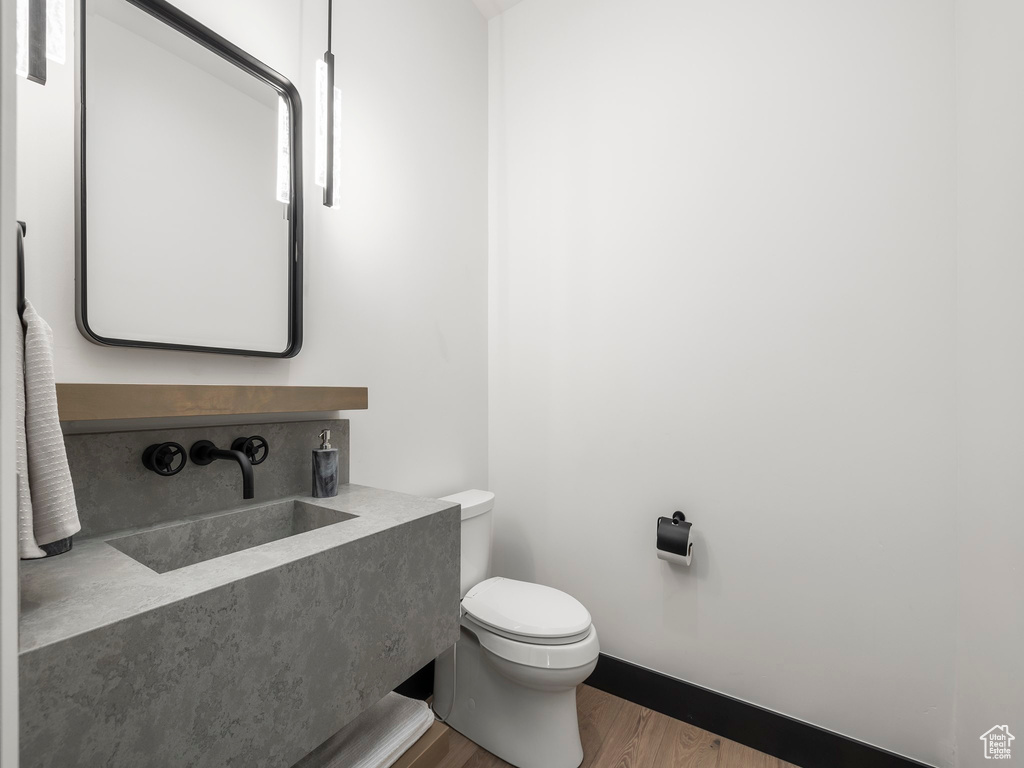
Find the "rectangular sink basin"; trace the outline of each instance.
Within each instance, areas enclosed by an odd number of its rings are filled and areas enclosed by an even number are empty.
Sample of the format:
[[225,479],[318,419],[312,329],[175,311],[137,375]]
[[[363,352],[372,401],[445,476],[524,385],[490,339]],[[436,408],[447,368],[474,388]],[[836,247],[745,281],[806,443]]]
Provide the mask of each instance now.
[[161,574],[195,564],[353,519],[355,515],[296,500],[287,500],[258,507],[217,514],[163,526],[118,538],[106,540],[108,544],[154,571]]

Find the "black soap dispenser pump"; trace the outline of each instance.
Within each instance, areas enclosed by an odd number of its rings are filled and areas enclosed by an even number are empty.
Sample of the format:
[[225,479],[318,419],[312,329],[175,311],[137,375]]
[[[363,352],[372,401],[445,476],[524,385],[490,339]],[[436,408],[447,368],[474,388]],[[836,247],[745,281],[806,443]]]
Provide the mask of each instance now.
[[325,429],[320,433],[321,445],[320,449],[312,451],[312,495],[316,498],[326,498],[338,496],[338,450],[331,447],[330,441],[331,433],[329,429]]

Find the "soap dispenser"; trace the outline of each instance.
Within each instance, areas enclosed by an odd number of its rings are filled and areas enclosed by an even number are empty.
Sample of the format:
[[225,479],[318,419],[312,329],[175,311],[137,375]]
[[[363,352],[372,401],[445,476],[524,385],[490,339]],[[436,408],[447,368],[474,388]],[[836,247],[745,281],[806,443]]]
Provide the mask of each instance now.
[[320,434],[321,444],[320,449],[312,451],[312,495],[316,498],[325,498],[338,496],[338,450],[330,445],[331,430],[325,429]]

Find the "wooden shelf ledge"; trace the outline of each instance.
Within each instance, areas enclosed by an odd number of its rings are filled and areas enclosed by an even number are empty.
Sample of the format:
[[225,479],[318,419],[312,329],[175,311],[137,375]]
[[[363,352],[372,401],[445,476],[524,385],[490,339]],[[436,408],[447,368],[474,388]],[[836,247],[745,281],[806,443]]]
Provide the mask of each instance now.
[[368,389],[363,387],[167,385],[60,383],[56,384],[60,421],[90,421],[127,419],[316,412],[363,410],[368,408]]

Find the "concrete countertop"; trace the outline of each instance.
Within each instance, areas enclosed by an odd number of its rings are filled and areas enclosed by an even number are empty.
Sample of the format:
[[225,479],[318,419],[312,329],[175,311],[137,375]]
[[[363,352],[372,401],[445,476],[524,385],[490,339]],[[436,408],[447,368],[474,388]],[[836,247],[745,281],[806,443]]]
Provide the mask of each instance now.
[[[337,497],[326,499],[298,496],[288,497],[354,515],[354,519],[159,574],[114,548],[107,541],[126,535],[163,526],[159,525],[123,530],[77,541],[70,552],[53,558],[22,562],[20,573],[21,594],[20,653],[26,653],[75,636],[285,565],[430,515],[456,508],[447,502],[346,483],[340,487]],[[240,510],[267,505],[265,501]]]

